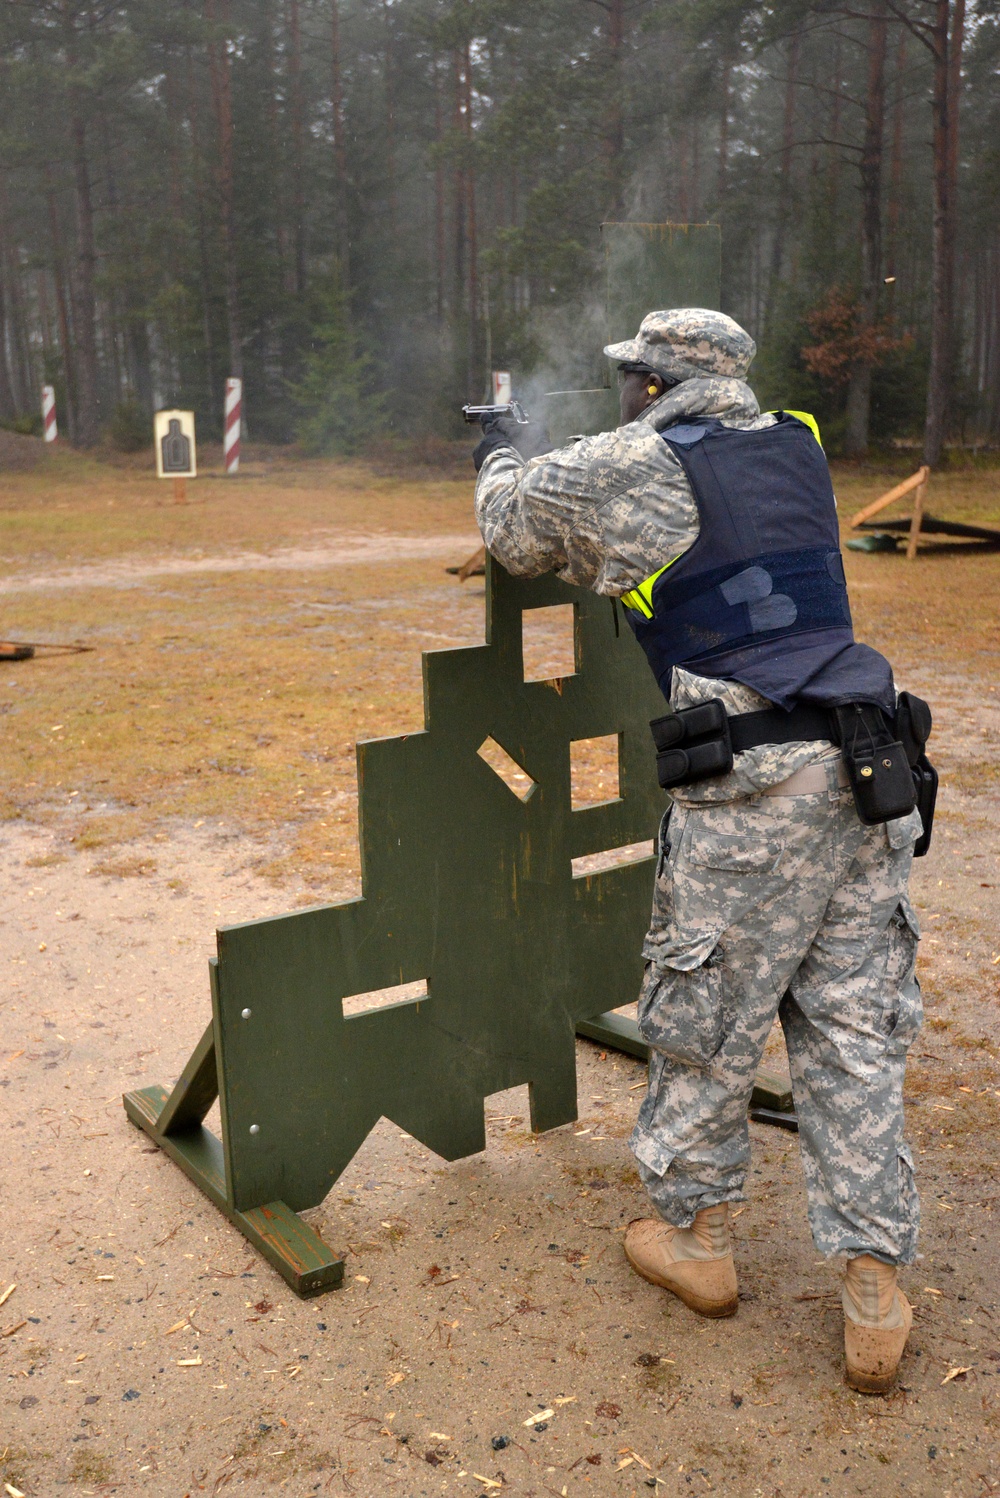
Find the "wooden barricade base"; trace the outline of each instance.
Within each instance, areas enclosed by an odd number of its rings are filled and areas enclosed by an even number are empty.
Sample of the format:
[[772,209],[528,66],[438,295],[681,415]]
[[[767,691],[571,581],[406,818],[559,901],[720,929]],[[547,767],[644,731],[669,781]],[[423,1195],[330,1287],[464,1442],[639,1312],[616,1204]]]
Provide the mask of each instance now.
[[[938,519],[923,512],[930,469],[923,465],[917,472],[856,513],[849,522],[850,529],[861,530],[906,533],[908,537],[906,551],[907,560],[916,559],[919,540],[926,535],[944,535],[971,543],[976,550],[989,550],[1000,548],[1000,530]],[[894,503],[910,493],[914,494],[912,516],[879,521],[873,518]]]

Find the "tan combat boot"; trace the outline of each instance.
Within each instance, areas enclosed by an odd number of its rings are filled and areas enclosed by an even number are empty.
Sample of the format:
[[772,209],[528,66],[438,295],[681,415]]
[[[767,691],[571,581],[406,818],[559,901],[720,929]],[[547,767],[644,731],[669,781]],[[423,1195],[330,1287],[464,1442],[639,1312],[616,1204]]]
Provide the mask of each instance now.
[[729,1240],[728,1205],[724,1203],[698,1211],[691,1228],[681,1229],[659,1219],[635,1219],[628,1227],[624,1241],[625,1254],[632,1267],[645,1279],[670,1291],[689,1307],[707,1318],[732,1316],[738,1308],[737,1279]]
[[857,1391],[868,1393],[887,1393],[895,1383],[898,1367],[912,1323],[912,1309],[904,1294],[896,1288],[897,1270],[867,1254],[848,1260],[842,1299],[845,1316],[846,1383]]

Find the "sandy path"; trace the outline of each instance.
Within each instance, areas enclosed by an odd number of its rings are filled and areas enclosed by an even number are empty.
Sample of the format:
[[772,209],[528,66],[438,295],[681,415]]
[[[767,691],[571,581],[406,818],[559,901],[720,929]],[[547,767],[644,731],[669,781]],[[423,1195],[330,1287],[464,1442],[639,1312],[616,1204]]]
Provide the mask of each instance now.
[[[34,1498],[70,1481],[83,1490],[177,1498],[198,1492],[420,1498],[446,1494],[637,1495],[719,1492],[730,1498],[814,1498],[817,1493],[979,1496],[997,1479],[1000,1367],[997,1246],[984,1215],[995,1198],[995,1166],[967,1136],[960,1168],[930,1096],[915,1112],[925,1206],[924,1257],[905,1279],[918,1313],[901,1392],[892,1401],[866,1400],[842,1386],[836,1267],[818,1263],[807,1231],[795,1136],[756,1127],[752,1198],[735,1223],[743,1304],[733,1323],[706,1323],[628,1273],[619,1234],[644,1207],[625,1142],[641,1093],[641,1066],[579,1043],[580,1124],[531,1138],[524,1089],[487,1100],[488,1150],[449,1166],[384,1119],[312,1220],[348,1258],[345,1289],[301,1303],[215,1210],[123,1117],[120,1092],[175,1077],[210,1012],[206,968],[216,925],[291,908],[306,892],[264,884],[247,869],[259,846],[219,825],[171,831],[131,850],[157,864],[147,877],[107,878],[90,873],[96,854],[70,854],[55,832],[6,823],[0,873],[0,953],[6,973],[0,1035],[5,1210],[0,1228],[2,1278],[18,1287],[0,1311],[1,1477]],[[922,895],[959,864],[942,839],[942,858]],[[933,907],[958,916],[972,883]],[[946,1057],[951,1037],[942,1031],[924,1049]],[[531,1428],[523,1423],[544,1408],[554,1413]],[[955,1366],[972,1371],[942,1383]]]
[[482,543],[477,533],[421,535],[397,534],[348,534],[320,545],[284,548],[271,554],[245,551],[210,556],[198,555],[151,558],[137,556],[38,573],[16,573],[0,578],[0,595],[72,588],[126,587],[157,578],[214,573],[258,571],[307,571],[338,565],[387,565],[407,560],[446,557],[460,562]]

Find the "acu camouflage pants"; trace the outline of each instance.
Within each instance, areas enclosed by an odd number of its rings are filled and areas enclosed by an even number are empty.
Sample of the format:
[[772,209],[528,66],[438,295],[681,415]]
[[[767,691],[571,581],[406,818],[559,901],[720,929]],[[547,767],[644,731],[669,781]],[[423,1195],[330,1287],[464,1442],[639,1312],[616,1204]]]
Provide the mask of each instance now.
[[827,790],[798,796],[757,795],[726,803],[673,805],[658,865],[652,922],[643,951],[648,964],[639,1003],[639,1028],[651,1047],[649,1085],[631,1142],[645,1187],[663,1218],[687,1227],[700,1208],[742,1198],[749,1155],[747,1109],[757,1067],[777,1012],[788,1050],[814,1241],[823,1255],[870,1253],[889,1263],[911,1263],[915,1254],[919,1209],[909,1149],[904,1141],[902,1091],[906,1053],[923,1017],[914,971],[919,930],[906,893],[914,840],[919,834],[919,814],[883,826],[865,827],[858,819],[850,791],[838,785],[837,760],[826,760]]

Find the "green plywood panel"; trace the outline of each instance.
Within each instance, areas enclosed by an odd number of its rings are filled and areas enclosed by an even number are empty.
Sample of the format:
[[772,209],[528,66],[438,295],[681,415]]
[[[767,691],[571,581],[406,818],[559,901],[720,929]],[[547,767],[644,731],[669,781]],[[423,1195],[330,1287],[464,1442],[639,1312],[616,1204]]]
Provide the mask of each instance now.
[[721,277],[721,231],[717,224],[696,225],[608,223],[601,226],[606,268],[606,303],[608,342],[633,338],[645,313],[657,309],[686,306],[719,309]]
[[[617,636],[610,603],[554,580],[517,580],[489,564],[487,645],[424,655],[426,731],[358,745],[364,895],[361,899],[220,930],[217,1019],[231,1201],[239,1210],[280,1199],[298,1210],[320,1202],[382,1114],[449,1159],[484,1147],[484,1098],[501,1089],[529,1082],[534,1127],[548,1128],[576,1118],[575,1029],[578,1021],[635,997],[641,976],[640,946],[649,913],[652,858],[584,878],[572,877],[571,858],[653,838],[662,808],[647,725],[663,704],[630,631]],[[551,683],[523,681],[521,610],[568,603],[575,608],[578,673]],[[575,813],[570,807],[570,741],[620,732],[620,799]],[[476,753],[488,736],[499,742],[538,785],[524,803]],[[425,979],[429,995],[343,1018],[342,998]]]

